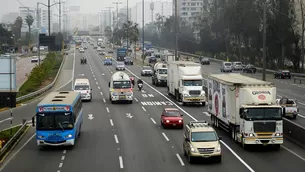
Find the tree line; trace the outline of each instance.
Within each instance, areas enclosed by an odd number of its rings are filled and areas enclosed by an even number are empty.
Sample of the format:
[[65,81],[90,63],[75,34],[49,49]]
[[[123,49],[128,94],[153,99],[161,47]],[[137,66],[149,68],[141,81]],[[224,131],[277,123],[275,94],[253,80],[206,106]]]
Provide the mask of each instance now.
[[[267,68],[280,69],[287,68],[288,62],[293,62],[293,70],[299,71],[301,63],[304,63],[304,58],[301,59],[303,46],[302,41],[304,38],[304,25],[303,0],[246,0],[213,0],[204,4],[202,13],[196,19],[192,24],[182,18],[179,19],[178,36],[178,47],[180,51],[204,55],[215,58],[224,59],[228,58],[232,61],[237,60],[246,63],[250,63],[258,66],[262,66],[263,49],[263,6],[266,1],[266,48]],[[145,40],[151,41],[153,45],[173,49],[175,44],[175,31],[174,16],[166,17],[158,15],[155,22],[145,25]]]

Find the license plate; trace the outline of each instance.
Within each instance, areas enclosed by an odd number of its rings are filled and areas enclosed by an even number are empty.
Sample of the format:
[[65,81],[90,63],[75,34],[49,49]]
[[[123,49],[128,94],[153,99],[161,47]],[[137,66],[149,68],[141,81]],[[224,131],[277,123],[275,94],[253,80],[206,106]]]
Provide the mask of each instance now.
[[176,126],[176,124],[173,124],[173,126]]
[[125,96],[119,96],[120,99],[125,99],[127,97]]
[[203,155],[202,157],[207,158],[211,157],[208,155]]

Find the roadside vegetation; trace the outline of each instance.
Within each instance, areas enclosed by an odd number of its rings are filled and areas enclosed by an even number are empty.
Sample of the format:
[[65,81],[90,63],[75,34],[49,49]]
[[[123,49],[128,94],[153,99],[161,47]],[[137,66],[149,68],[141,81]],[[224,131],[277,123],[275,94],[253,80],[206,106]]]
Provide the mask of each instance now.
[[36,91],[46,86],[51,83],[52,83],[56,76],[62,62],[63,58],[61,54],[53,52],[47,54],[45,59],[42,61],[41,65],[36,65],[28,76],[27,81],[20,87],[19,92],[17,97],[19,97]]

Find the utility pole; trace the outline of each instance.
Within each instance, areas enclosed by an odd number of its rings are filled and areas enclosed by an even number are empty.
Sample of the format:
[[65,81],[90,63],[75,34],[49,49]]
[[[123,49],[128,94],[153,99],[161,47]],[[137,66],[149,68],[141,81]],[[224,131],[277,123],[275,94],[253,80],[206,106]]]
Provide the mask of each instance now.
[[101,10],[102,14],[101,12],[102,17],[101,18],[103,17],[104,19],[102,20],[104,20],[103,24],[104,22],[103,27],[100,26],[101,33],[104,32],[107,24],[107,18],[106,14],[108,13],[105,13],[109,11],[107,10]]
[[51,5],[50,4],[50,0],[48,0],[48,32],[50,37],[51,35],[51,16],[50,11]]
[[105,7],[108,8],[109,14],[109,25],[112,35],[112,48],[113,46],[113,42],[114,44],[113,39],[113,32],[111,18],[111,9],[114,7]]
[[123,3],[121,2],[114,2],[112,3],[116,5],[116,28],[118,28],[118,5]]
[[129,21],[128,23],[129,19],[129,11],[128,7],[129,9],[128,4],[128,0],[127,1],[127,26],[128,24],[127,33],[127,50],[129,47],[129,31],[130,27],[129,29],[129,23],[128,25]]
[[59,0],[59,32],[61,32],[61,0]]
[[178,19],[177,0],[175,0],[175,20],[174,24],[175,30],[175,53],[174,51],[175,55],[175,59],[176,61],[179,60],[178,57],[178,28],[179,24],[178,23]]
[[262,80],[265,81],[266,81],[266,19],[267,21],[266,17],[267,18],[266,14],[267,6],[267,0],[265,0],[263,10],[263,65]]
[[37,27],[40,31],[40,16],[39,11],[40,13],[39,6],[39,2],[37,2],[37,12],[36,17],[37,15],[36,19],[37,17]]
[[150,5],[151,15],[151,23],[153,23],[153,16],[154,6],[154,2],[152,0]]
[[144,23],[144,9],[145,11],[144,6],[144,0],[142,0],[142,63],[144,64],[145,57],[145,53],[144,48],[145,50],[144,37],[144,26],[145,28]]

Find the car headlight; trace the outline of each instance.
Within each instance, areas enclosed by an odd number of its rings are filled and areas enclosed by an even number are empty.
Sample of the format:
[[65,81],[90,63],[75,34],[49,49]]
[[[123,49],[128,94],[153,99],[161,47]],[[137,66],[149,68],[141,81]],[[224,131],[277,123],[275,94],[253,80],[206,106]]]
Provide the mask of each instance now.
[[254,137],[255,136],[252,132],[251,134],[250,132],[249,137]]
[[70,134],[65,137],[66,138],[72,138],[72,134]]
[[203,91],[200,96],[205,96],[205,92]]
[[179,123],[182,123],[182,120],[179,120]]
[[221,148],[220,143],[215,149],[216,152],[221,152]]
[[40,135],[38,135],[38,138],[42,139],[46,138],[44,136]]
[[281,136],[281,133],[276,133],[275,136]]
[[171,121],[167,120],[165,121],[168,123]]
[[184,97],[190,96],[187,94],[183,94],[183,98]]
[[197,149],[193,147],[190,148],[192,153],[193,151],[194,153],[197,152]]
[[117,96],[117,94],[118,93],[114,92],[113,91],[112,96]]

